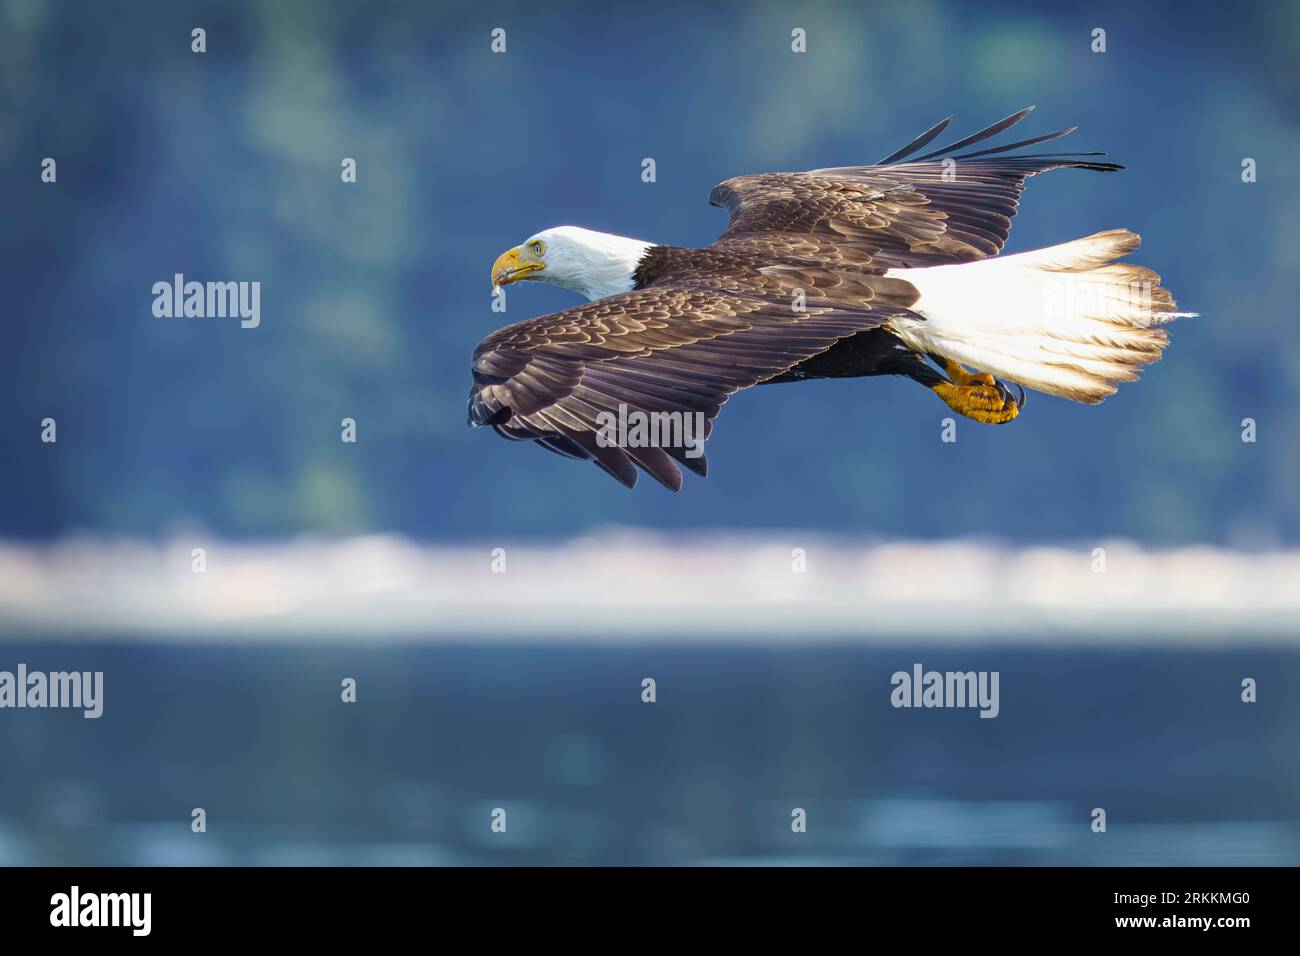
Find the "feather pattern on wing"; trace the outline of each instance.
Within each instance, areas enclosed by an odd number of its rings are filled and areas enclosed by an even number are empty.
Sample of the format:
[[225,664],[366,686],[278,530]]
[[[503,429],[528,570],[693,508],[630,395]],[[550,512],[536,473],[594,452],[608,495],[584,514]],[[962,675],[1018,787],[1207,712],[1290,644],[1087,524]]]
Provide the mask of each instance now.
[[883,270],[970,261],[999,253],[1005,243],[1027,177],[1061,167],[1113,171],[1123,167],[1090,159],[1098,153],[1077,154],[994,156],[1010,150],[1068,136],[1071,128],[1003,146],[954,156],[949,154],[1005,131],[1029,114],[1027,108],[980,132],[912,161],[904,158],[930,142],[947,123],[940,123],[879,165],[830,168],[802,172],[758,174],[730,179],[714,188],[709,202],[731,212],[730,224],[712,248],[738,250],[763,239],[771,254],[807,255],[806,245],[810,240],[830,243],[862,267]]
[[705,288],[663,286],[614,296],[507,327],[486,338],[475,351],[468,420],[474,425],[491,425],[508,439],[536,439],[548,449],[592,460],[627,486],[635,483],[637,465],[673,491],[681,486],[681,473],[674,461],[702,474],[707,466],[703,457],[689,458],[681,448],[636,448],[600,445],[601,413],[618,416],[620,411],[698,413],[709,423],[733,393],[766,380],[823,351],[841,339],[880,324],[884,316],[868,307],[844,308],[812,297],[799,312],[786,299]]

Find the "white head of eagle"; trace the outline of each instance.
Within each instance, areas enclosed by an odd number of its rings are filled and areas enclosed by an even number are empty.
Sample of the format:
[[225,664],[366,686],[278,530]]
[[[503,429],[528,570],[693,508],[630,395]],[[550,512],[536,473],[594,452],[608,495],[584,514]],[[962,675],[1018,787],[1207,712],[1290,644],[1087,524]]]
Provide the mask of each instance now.
[[577,292],[592,300],[629,291],[635,286],[634,272],[645,251],[655,245],[644,241],[569,225],[564,225],[543,230],[498,257],[492,268],[492,282],[495,287],[526,279],[544,282]]

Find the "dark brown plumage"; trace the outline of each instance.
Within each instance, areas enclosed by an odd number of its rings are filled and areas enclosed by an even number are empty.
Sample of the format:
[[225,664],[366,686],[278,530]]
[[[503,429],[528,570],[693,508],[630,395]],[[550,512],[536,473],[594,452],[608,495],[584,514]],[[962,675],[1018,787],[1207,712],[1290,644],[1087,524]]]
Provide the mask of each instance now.
[[[905,374],[931,386],[941,376],[881,325],[898,316],[922,319],[909,309],[919,295],[912,283],[884,275],[885,270],[964,262],[995,255],[1003,248],[1027,176],[1067,166],[1109,172],[1122,167],[1085,158],[1100,154],[997,154],[1067,135],[1069,129],[997,148],[952,155],[1014,125],[1030,111],[1024,110],[975,135],[911,161],[903,161],[939,135],[947,119],[878,165],[735,177],[714,188],[708,201],[730,212],[729,226],[707,250],[652,246],[637,265],[633,290],[509,326],[487,336],[474,351],[469,424],[491,426],[508,439],[533,439],[554,452],[592,461],[630,487],[640,467],[673,491],[681,487],[681,464],[702,475],[706,461],[670,447],[602,447],[596,438],[600,413],[617,414],[620,405],[644,412],[700,412],[710,423],[731,394],[761,383],[856,375]],[[803,311],[791,306],[802,289]]]

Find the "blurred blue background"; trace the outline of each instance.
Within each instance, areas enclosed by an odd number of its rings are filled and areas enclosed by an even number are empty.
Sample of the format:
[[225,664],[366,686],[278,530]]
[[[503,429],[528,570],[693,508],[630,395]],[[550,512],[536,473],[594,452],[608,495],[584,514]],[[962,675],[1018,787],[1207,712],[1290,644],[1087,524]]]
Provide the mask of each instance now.
[[[1300,530],[1300,338],[1294,310],[1300,283],[1298,5],[1242,16],[1214,4],[1061,4],[1041,10],[958,3],[755,5],[636,4],[7,3],[0,38],[6,323],[0,426],[23,449],[46,415],[60,422],[57,454],[13,453],[0,477],[3,528],[37,536],[83,527],[152,535],[190,517],[235,536],[390,529],[430,539],[500,533],[566,534],[613,521],[676,529],[791,526],[929,536],[991,531],[1020,540],[1111,533],[1173,543],[1294,535]],[[711,186],[735,174],[876,161],[948,113],[959,136],[1034,102],[1024,136],[1078,124],[1069,148],[1106,151],[1129,169],[1111,176],[1064,170],[1031,181],[1008,248],[1018,252],[1125,225],[1145,237],[1136,261],[1154,266],[1196,320],[1176,322],[1165,361],[1097,409],[1043,397],[1011,428],[962,427],[956,448],[936,440],[944,407],[909,381],[884,379],[750,391],[724,409],[710,452],[713,475],[677,497],[649,486],[629,495],[597,471],[464,427],[469,353],[496,326],[574,304],[572,294],[534,284],[511,288],[505,317],[490,310],[489,267],[498,253],[546,226],[569,222],[675,244],[708,245],[725,225],[725,213],[706,205]],[[263,325],[154,319],[152,284],[178,272],[195,279],[261,281]],[[343,416],[358,421],[359,446],[336,440]],[[1241,418],[1257,419],[1261,441],[1242,447]],[[39,161],[58,159],[58,185],[40,183]],[[808,30],[808,53],[789,51],[793,26]],[[207,29],[208,53],[190,52],[190,29]],[[358,160],[357,184],[340,182],[341,158]],[[490,30],[507,28],[507,53],[490,53]],[[1091,53],[1092,28],[1107,29],[1107,53]],[[1242,158],[1257,160],[1259,182],[1241,182]],[[657,183],[640,181],[642,158],[656,159]],[[1008,475],[1027,491],[1008,509]]]
[[[266,640],[234,645],[210,631],[141,640],[149,620],[96,628],[93,602],[75,625],[45,617],[80,600],[57,570],[60,542],[130,539],[151,547],[392,533],[427,549],[559,542],[615,524],[671,533],[683,548],[731,530],[778,537],[827,531],[861,540],[990,537],[1023,548],[1125,539],[1153,548],[1206,546],[1248,555],[1293,548],[1300,533],[1300,168],[1300,3],[1234,9],[1217,3],[1010,5],[958,2],[768,4],[4,2],[0,2],[0,329],[0,535],[13,558],[0,600],[0,665],[107,670],[107,716],[0,711],[0,862],[662,862],[786,859],[865,862],[1300,862],[1294,735],[1300,660],[1294,641],[1263,643],[1252,617],[1195,646],[1151,646],[1131,627],[1123,651],[1087,645],[1001,648],[993,637],[957,664],[1004,670],[1003,685],[1040,688],[996,721],[942,719],[887,707],[888,673],[942,652],[943,630],[896,655],[842,636],[766,647],[721,620],[699,624],[697,641],[663,646],[643,622],[635,641],[597,650],[565,640],[483,643],[443,626],[425,645],[371,646],[388,624],[372,616],[342,646]],[[708,245],[726,223],[707,193],[730,175],[874,162],[950,112],[959,137],[1032,103],[1024,136],[1079,125],[1067,148],[1105,151],[1128,170],[1109,176],[1066,170],[1031,180],[1007,250],[1023,251],[1123,225],[1144,235],[1138,255],[1198,318],[1176,322],[1164,361],[1097,408],[1036,395],[1012,427],[960,426],[956,445],[938,441],[944,406],[910,381],[878,379],[756,389],[730,402],[710,443],[711,476],[672,495],[647,480],[630,493],[593,468],[464,427],[470,351],[494,327],[573,304],[572,294],[534,284],[510,287],[507,315],[492,313],[488,270],[497,254],[544,227],[567,222],[679,245]],[[261,324],[154,318],[152,285],[179,272],[196,281],[261,281]],[[1077,821],[1104,797],[1144,828],[1099,848]],[[480,815],[507,797],[526,807],[506,844],[488,844]],[[643,708],[634,689],[649,665],[687,685],[666,703]],[[365,670],[365,709],[352,716],[337,703],[337,675]],[[1252,709],[1236,701],[1241,675],[1271,674],[1270,696]],[[188,833],[191,805],[225,821],[200,845]],[[801,844],[788,831],[791,800],[820,821]],[[39,442],[43,418],[58,420],[58,444]],[[358,443],[339,442],[342,418],[357,420]],[[57,159],[58,183],[40,182],[42,158]],[[790,52],[792,28],[807,30],[808,53]],[[342,158],[357,159],[357,183],[340,182]],[[207,53],[190,52],[192,28],[207,30]],[[507,52],[490,52],[492,28],[507,29]],[[656,159],[657,182],[641,182],[642,158]],[[1240,441],[1245,417],[1258,422],[1258,442]],[[1245,157],[1258,162],[1258,182],[1241,181]],[[1106,53],[1091,52],[1095,27],[1106,29]],[[800,610],[782,608],[797,638]]]

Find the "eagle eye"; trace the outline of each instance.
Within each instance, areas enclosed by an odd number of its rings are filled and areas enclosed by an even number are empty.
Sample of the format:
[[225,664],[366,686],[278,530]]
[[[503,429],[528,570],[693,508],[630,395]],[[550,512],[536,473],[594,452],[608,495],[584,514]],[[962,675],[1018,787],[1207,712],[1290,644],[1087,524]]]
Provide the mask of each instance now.
[[533,254],[539,256],[542,254],[544,246],[541,241],[534,241],[529,245]]

